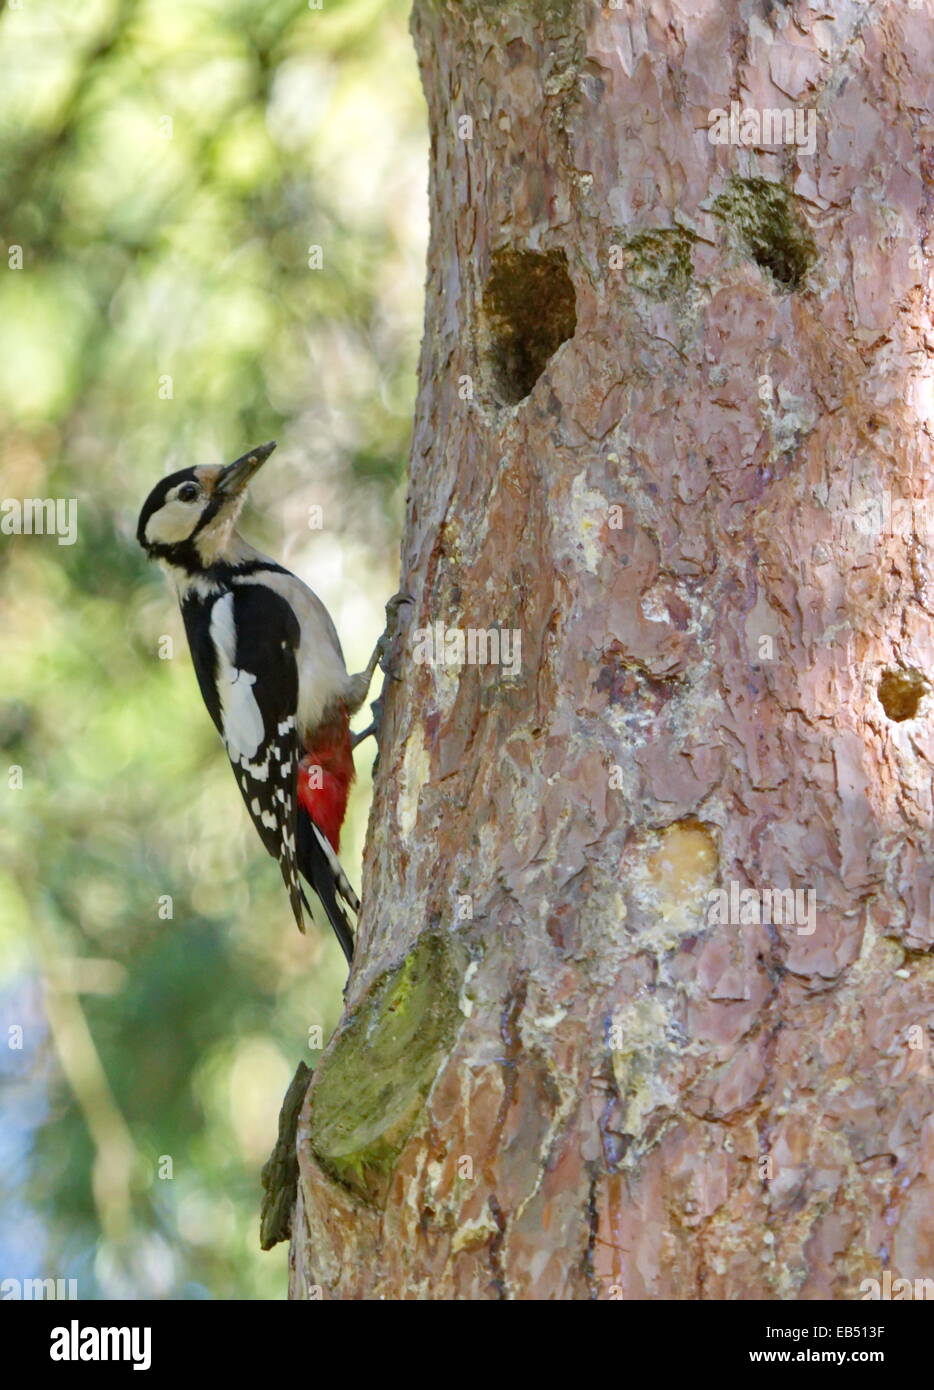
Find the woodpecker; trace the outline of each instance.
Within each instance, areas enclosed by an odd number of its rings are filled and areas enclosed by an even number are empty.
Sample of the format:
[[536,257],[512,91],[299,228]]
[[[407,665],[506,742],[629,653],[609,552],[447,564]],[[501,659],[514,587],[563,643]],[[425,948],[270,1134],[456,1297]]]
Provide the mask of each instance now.
[[311,911],[300,880],[304,879],[319,898],[349,964],[353,955],[353,933],[344,908],[359,913],[359,901],[338,859],[340,833],[354,771],[352,738],[349,719],[363,706],[378,662],[384,663],[399,606],[412,599],[400,593],[386,604],[387,626],[363,672],[349,676],[334,624],[321,600],[298,577],[248,544],[235,529],[251,481],[276,446],[270,441],[226,466],[187,467],[164,478],[150,492],[139,517],[137,539],[147,555],[163,564],[176,588],[197,680],[207,709],[223,740],[238,785],[266,850],[278,861],[298,927],[304,932],[303,908]]

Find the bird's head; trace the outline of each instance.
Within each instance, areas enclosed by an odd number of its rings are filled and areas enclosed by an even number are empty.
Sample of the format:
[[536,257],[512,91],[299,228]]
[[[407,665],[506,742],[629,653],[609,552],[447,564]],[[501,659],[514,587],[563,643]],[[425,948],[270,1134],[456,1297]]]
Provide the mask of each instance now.
[[257,447],[225,467],[205,466],[183,469],[164,478],[153,488],[142,508],[137,529],[137,540],[149,556],[191,573],[206,570],[230,556],[236,522],[244,502],[249,483],[275,448],[275,441]]

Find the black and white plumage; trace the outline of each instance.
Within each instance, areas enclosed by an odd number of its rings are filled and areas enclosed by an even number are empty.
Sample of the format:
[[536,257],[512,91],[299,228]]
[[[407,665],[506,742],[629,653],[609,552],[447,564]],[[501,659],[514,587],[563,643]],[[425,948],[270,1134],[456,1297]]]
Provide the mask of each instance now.
[[223,741],[242,795],[265,848],[279,863],[297,922],[303,927],[301,893],[295,849],[298,765],[301,757],[296,732],[298,681],[295,653],[300,640],[295,614],[282,598],[252,585],[242,588],[236,576],[231,576],[230,588],[213,597],[189,596],[182,604],[183,618],[202,695]]
[[[353,771],[349,719],[364,703],[385,639],[381,639],[365,671],[348,676],[335,627],[319,598],[294,575],[247,544],[234,530],[249,481],[276,446],[268,443],[225,468],[187,468],[165,478],[153,489],[140,514],[137,537],[144,550],[164,565],[175,583],[197,678],[205,704],[223,740],[243,798],[266,850],[278,861],[298,926],[304,931],[302,878],[319,897],[347,958],[351,959],[354,938],[344,909],[359,910],[359,903],[335,853]],[[399,595],[386,610],[407,598]]]

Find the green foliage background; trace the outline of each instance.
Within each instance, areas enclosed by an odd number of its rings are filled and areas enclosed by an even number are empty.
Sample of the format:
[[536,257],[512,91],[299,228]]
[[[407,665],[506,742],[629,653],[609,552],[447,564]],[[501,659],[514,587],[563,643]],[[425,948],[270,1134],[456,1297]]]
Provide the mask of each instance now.
[[[187,0],[7,0],[0,32],[0,498],[78,498],[77,544],[63,547],[51,536],[0,535],[0,1087],[0,1278],[77,1278],[79,1297],[284,1297],[287,1251],[258,1251],[259,1171],[274,1141],[278,1107],[299,1057],[315,1065],[315,1025],[326,1039],[338,1015],[345,968],[330,935],[296,933],[276,867],[259,845],[196,687],[173,594],[133,539],[140,503],[161,474],[192,463],[225,462],[269,437],[280,445],[254,487],[242,528],[250,539],[300,573],[332,608],[351,670],[363,665],[398,580],[398,539],[421,315],[426,208],[424,114],[402,0]],[[358,884],[372,754],[363,756],[342,855]],[[322,269],[309,269],[310,246],[321,246]]]

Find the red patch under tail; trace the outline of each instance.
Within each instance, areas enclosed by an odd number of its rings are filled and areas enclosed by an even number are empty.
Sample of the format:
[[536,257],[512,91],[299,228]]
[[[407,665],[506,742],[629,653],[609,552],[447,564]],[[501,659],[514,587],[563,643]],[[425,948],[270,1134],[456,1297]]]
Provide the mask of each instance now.
[[340,832],[345,815],[350,786],[355,774],[352,756],[350,728],[347,716],[343,715],[317,728],[305,744],[306,754],[299,764],[298,777],[298,800],[328,840],[335,852],[339,852]]

